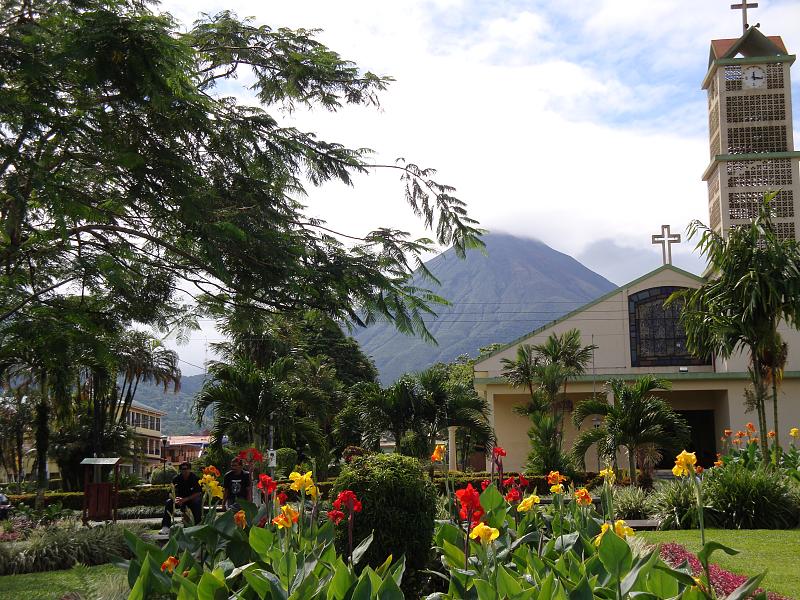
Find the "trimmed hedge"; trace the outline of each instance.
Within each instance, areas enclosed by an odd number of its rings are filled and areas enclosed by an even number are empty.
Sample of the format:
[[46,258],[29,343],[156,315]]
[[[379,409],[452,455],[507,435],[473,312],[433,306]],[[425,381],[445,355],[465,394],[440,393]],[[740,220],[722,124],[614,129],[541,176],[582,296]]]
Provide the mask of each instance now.
[[[163,485],[122,490],[118,491],[118,507],[148,506],[163,505],[170,495],[171,486]],[[54,493],[46,493],[44,497],[45,505],[49,506],[60,502],[63,508],[82,510],[83,506],[83,492],[58,492]],[[35,494],[23,494],[21,495],[10,495],[9,499],[14,506],[24,502],[27,506],[33,506],[35,502]]]

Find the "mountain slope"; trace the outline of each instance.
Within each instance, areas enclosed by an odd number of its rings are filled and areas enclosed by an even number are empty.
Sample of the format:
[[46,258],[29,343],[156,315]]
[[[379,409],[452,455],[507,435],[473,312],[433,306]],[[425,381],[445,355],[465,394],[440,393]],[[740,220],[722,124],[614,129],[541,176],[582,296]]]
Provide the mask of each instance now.
[[398,333],[391,324],[379,323],[352,333],[379,369],[382,383],[391,383],[404,373],[420,370],[438,361],[450,361],[462,354],[476,355],[478,348],[493,343],[506,343],[614,289],[615,285],[569,256],[553,249],[540,241],[503,234],[485,235],[487,255],[472,250],[464,260],[459,260],[451,249],[426,263],[441,285],[423,281],[419,283],[448,299],[453,305],[438,310],[439,317],[428,324],[439,345],[431,345],[419,339]]
[[182,376],[180,390],[175,394],[170,386],[165,393],[164,388],[148,384],[141,384],[137,390],[135,401],[163,411],[167,413],[162,420],[162,433],[169,435],[178,435],[190,433],[202,429],[196,422],[191,411],[194,397],[201,387],[205,378],[205,374]]

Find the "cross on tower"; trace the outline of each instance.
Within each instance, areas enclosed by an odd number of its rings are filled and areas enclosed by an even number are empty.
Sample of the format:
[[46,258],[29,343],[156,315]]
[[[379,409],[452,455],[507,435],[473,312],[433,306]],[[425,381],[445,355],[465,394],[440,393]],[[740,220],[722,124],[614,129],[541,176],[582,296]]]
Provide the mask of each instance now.
[[758,2],[749,3],[745,0],[741,0],[741,4],[733,4],[729,6],[733,10],[742,10],[743,33],[746,33],[748,28],[747,11],[748,8],[758,8]]
[[661,234],[656,234],[652,235],[652,244],[660,244],[662,248],[663,265],[672,264],[671,249],[671,244],[681,242],[681,238],[680,234],[670,234],[670,225],[661,225]]

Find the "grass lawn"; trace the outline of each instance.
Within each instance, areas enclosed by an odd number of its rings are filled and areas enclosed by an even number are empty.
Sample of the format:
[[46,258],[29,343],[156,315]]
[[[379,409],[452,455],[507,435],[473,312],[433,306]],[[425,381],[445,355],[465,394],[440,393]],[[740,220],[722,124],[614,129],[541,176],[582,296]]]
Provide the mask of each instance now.
[[0,576],[0,598],[19,600],[57,600],[69,592],[77,592],[84,600],[121,600],[126,598],[129,592],[125,572],[114,565],[108,564],[92,567],[77,567],[67,570],[6,576]]
[[[712,556],[712,561],[730,572],[751,576],[767,570],[767,574],[761,585],[764,589],[784,595],[791,598],[800,598],[800,529],[790,530],[724,530],[712,529],[706,531],[706,541],[715,541],[740,551],[738,555],[730,556],[720,551],[715,552]],[[697,553],[700,549],[700,536],[698,530],[665,531],[641,532],[637,534],[652,543],[665,542],[674,542],[684,545],[690,552]]]

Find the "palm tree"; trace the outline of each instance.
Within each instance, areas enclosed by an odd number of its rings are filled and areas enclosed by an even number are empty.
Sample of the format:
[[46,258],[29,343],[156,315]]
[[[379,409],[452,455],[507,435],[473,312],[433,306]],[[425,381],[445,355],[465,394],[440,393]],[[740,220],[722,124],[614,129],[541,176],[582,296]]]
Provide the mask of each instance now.
[[781,320],[796,328],[800,314],[800,248],[795,240],[780,238],[772,221],[771,201],[776,196],[772,193],[766,195],[755,218],[746,224],[732,228],[724,238],[696,220],[689,226],[689,238],[701,234],[697,247],[708,260],[708,268],[713,274],[711,279],[699,288],[683,290],[672,295],[668,300],[685,302],[680,318],[687,335],[687,348],[699,357],[718,354],[726,358],[741,350],[749,351],[751,363],[750,374],[753,382],[755,403],[759,423],[762,454],[764,461],[768,460],[766,412],[765,408],[766,384],[763,373],[771,367],[766,356],[774,351],[778,324]]
[[[431,453],[436,443],[446,432],[449,427],[456,427],[467,432],[485,446],[494,444],[496,438],[489,419],[490,407],[487,401],[476,392],[471,382],[451,377],[449,365],[439,363],[415,375],[418,386],[414,428],[423,436],[427,443],[427,454]],[[456,452],[456,448],[451,448],[450,452]]]
[[670,382],[647,374],[631,383],[616,379],[609,381],[606,385],[613,395],[613,403],[609,404],[605,398],[593,398],[582,401],[577,406],[573,415],[573,422],[578,429],[585,419],[592,415],[603,416],[603,422],[599,427],[581,432],[576,439],[572,451],[574,459],[581,464],[585,462],[585,453],[596,443],[602,455],[610,458],[615,456],[619,447],[627,448],[631,480],[635,482],[637,453],[642,447],[649,446],[657,449],[676,450],[689,439],[689,429],[684,419],[672,410],[668,403],[652,393],[658,390],[669,390]]
[[517,349],[515,359],[502,359],[501,363],[503,367],[502,374],[508,381],[512,387],[526,387],[532,399],[539,379],[537,372],[537,368],[539,365],[539,357],[536,355],[534,347],[528,344],[521,344]]
[[418,403],[416,382],[412,376],[405,374],[387,388],[382,388],[377,384],[359,384],[354,391],[359,395],[361,402],[361,419],[363,424],[367,444],[374,446],[380,443],[380,436],[384,433],[388,433],[392,436],[395,446],[395,452],[399,452],[401,441],[405,433],[413,429],[415,410]]

